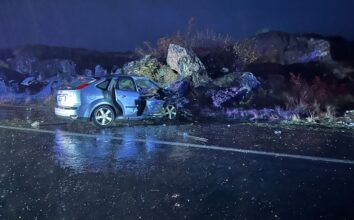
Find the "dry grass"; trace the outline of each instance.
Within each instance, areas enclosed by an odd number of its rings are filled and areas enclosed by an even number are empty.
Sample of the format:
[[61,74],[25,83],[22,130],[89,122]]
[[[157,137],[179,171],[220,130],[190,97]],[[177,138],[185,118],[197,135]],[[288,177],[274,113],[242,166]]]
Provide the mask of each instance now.
[[287,103],[287,109],[294,111],[307,116],[306,121],[309,122],[323,121],[327,122],[331,122],[335,121],[337,115],[336,108],[331,102],[331,101],[336,99],[337,96],[341,94],[341,88],[337,88],[335,85],[331,85],[323,81],[319,77],[315,77],[312,82],[307,81],[300,77],[300,75],[296,75],[292,74],[291,76],[292,86],[293,84],[291,93],[286,93]]

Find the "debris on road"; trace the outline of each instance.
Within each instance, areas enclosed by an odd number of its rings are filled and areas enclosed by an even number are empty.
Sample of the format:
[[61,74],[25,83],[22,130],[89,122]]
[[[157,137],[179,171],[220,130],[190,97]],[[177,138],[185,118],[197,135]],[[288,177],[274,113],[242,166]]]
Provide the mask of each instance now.
[[278,135],[282,134],[282,131],[278,130],[277,130],[273,132],[275,133],[274,134]]
[[178,193],[174,194],[171,196],[171,197],[175,199],[181,196],[179,195],[181,194],[176,194]]
[[35,128],[39,128],[40,122],[38,121],[34,121],[36,122],[31,123],[31,127]]

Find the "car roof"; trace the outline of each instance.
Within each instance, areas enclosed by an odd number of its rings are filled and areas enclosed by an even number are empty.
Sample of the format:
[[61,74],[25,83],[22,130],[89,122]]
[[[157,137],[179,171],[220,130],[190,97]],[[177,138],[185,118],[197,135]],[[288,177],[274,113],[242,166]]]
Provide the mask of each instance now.
[[96,78],[97,80],[104,79],[111,79],[121,77],[132,77],[134,79],[147,79],[147,77],[135,75],[120,74],[118,75],[111,75],[99,77],[93,77]]

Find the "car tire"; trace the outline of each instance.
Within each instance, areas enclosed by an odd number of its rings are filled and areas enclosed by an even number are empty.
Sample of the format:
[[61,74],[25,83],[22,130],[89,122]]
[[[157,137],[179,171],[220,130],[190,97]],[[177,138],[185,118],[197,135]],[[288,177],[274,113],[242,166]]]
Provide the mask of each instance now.
[[112,125],[115,119],[115,114],[114,110],[111,106],[107,105],[103,105],[98,107],[94,110],[94,111],[92,115],[92,122],[98,127],[108,127]]
[[169,120],[173,120],[177,119],[178,114],[176,113],[178,113],[176,105],[170,104],[168,104],[164,107],[165,111],[165,117]]

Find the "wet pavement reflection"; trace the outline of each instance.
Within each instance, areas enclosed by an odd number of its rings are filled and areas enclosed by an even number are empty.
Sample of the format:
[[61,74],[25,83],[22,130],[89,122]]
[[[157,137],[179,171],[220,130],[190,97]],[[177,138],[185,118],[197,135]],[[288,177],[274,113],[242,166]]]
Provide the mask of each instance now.
[[[113,135],[112,130],[104,129],[98,132],[96,138],[85,138],[64,134],[61,130],[57,129],[55,133],[54,146],[53,148],[54,158],[62,167],[70,168],[78,172],[83,172],[87,171],[94,172],[107,171],[105,170],[113,171],[120,168],[128,161],[136,161],[136,163],[127,168],[131,169],[137,166],[147,166],[151,160],[155,157],[159,147],[155,142],[154,144],[155,137],[148,135],[145,136],[146,143],[137,142],[136,140],[138,137],[136,133],[129,130],[120,133],[119,136],[124,140],[120,141],[111,139]],[[185,149],[184,155],[180,154],[181,159],[185,159],[188,154]],[[172,151],[172,156],[176,156]]]

